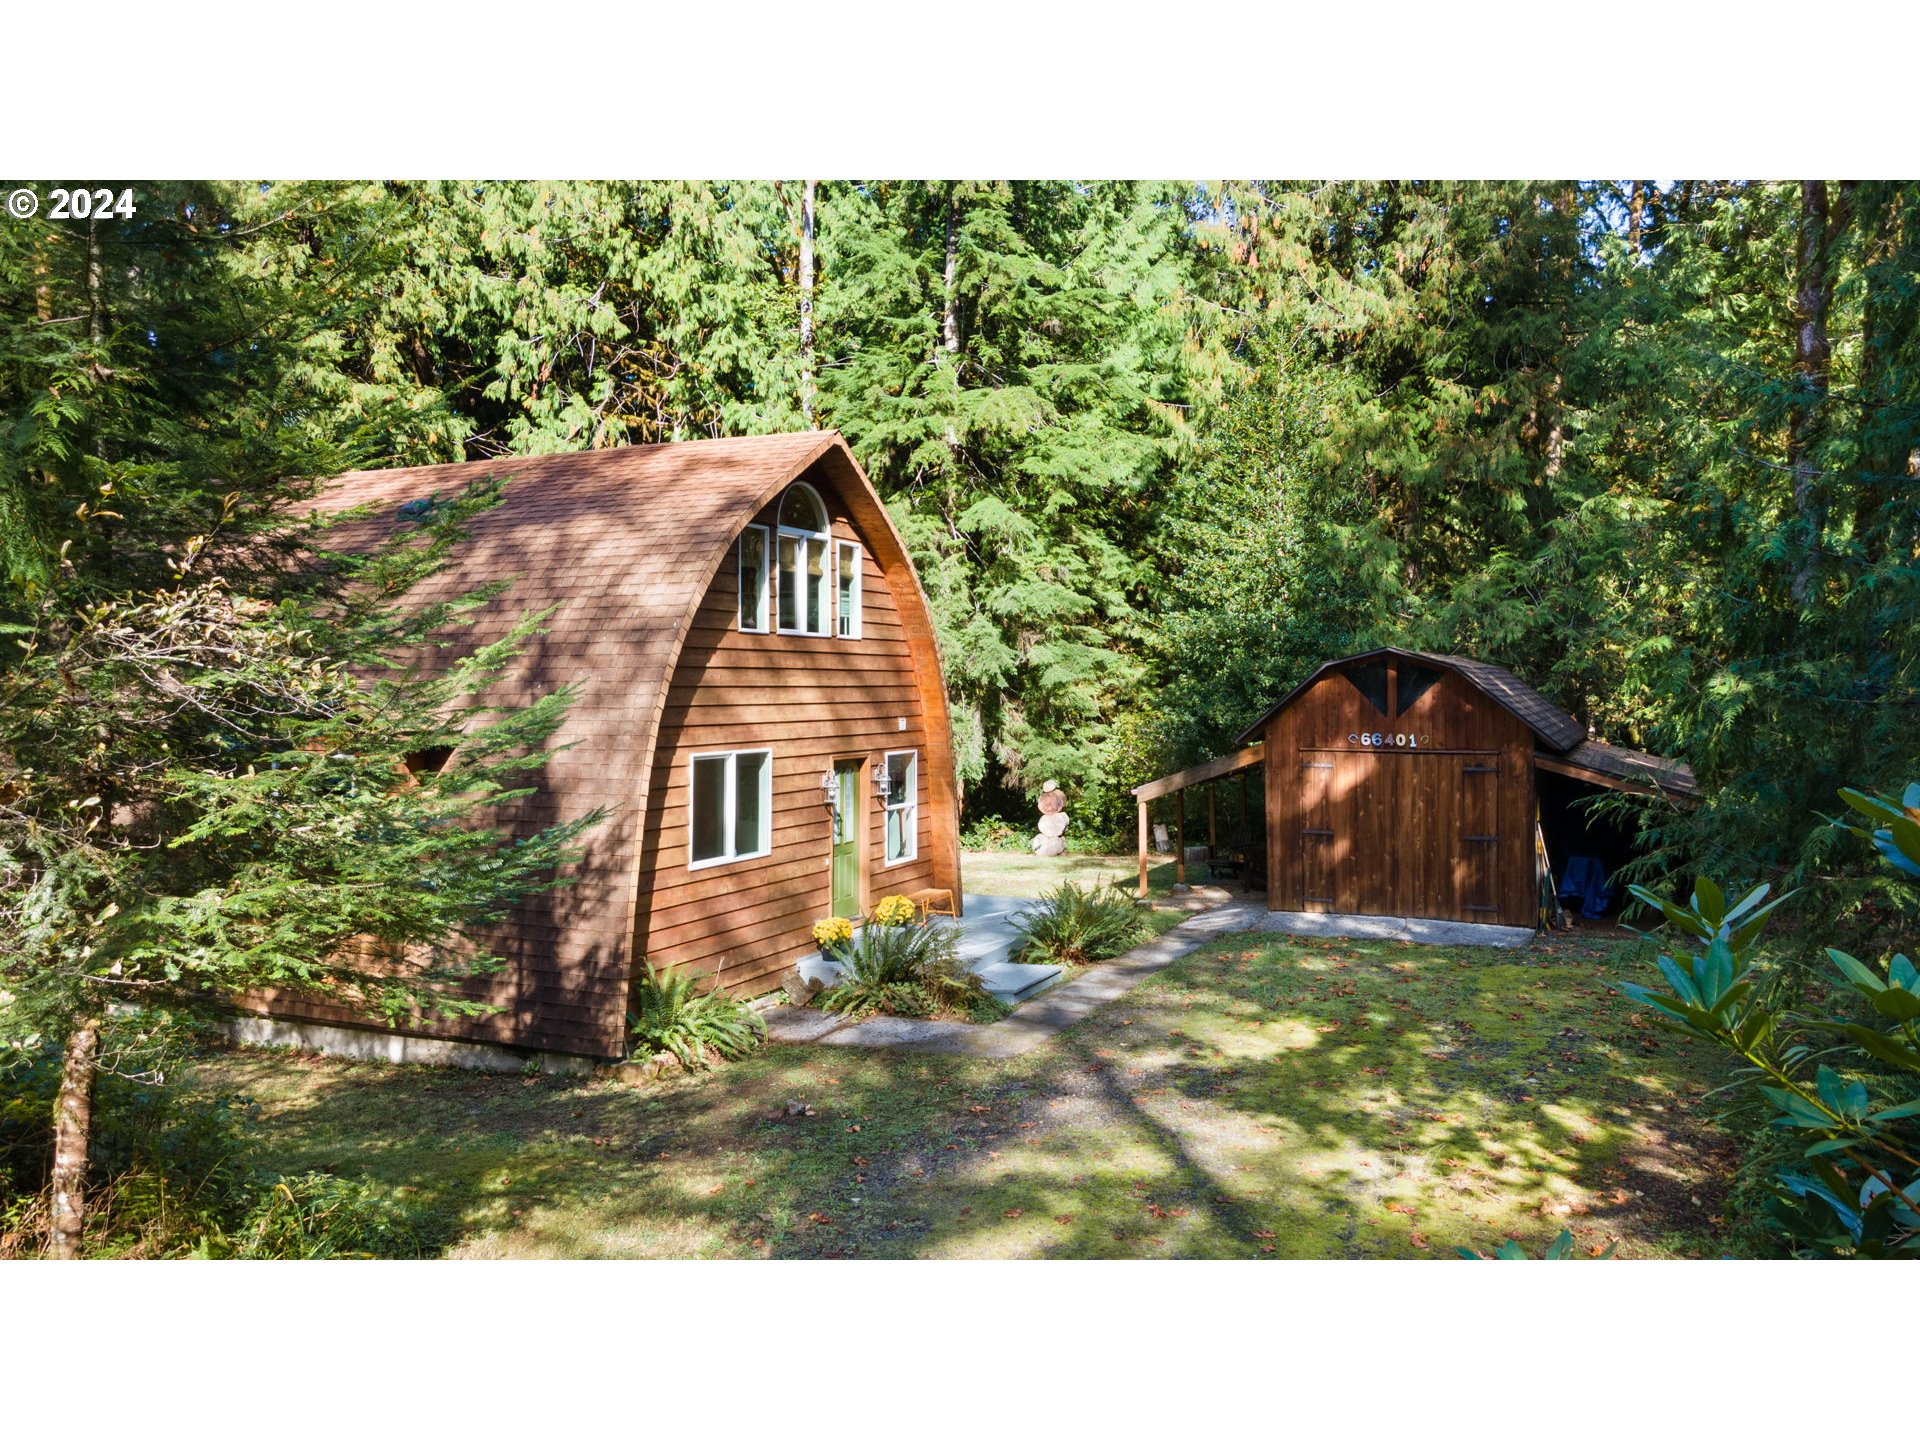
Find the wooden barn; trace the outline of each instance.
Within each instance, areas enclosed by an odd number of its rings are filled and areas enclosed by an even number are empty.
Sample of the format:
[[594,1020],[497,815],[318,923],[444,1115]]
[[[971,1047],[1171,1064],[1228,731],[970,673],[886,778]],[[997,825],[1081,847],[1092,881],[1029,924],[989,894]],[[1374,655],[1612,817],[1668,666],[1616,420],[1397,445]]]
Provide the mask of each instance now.
[[[323,509],[375,508],[376,518],[336,526],[336,544],[367,544],[395,524],[403,507],[493,476],[506,480],[502,502],[469,524],[470,537],[415,598],[446,599],[496,581],[513,583],[478,616],[473,643],[495,638],[524,611],[558,608],[488,700],[519,704],[569,683],[578,696],[510,824],[529,831],[606,806],[611,818],[588,833],[567,887],[529,898],[489,939],[510,965],[476,987],[496,1012],[465,1023],[422,1023],[402,1033],[604,1058],[623,1054],[630,988],[642,964],[690,969],[746,996],[772,989],[813,945],[809,928],[825,914],[860,915],[883,895],[939,886],[959,895],[956,795],[944,685],[928,605],[900,539],[875,491],[837,433],[819,432],[657,445],[344,475],[327,490]],[[304,996],[272,995],[261,1008],[304,1029],[363,1026],[362,1017]]]
[[[1388,647],[1323,664],[1242,734],[1240,751],[1138,787],[1143,885],[1150,802],[1176,796],[1184,878],[1186,791],[1264,770],[1262,813],[1240,815],[1244,830],[1258,834],[1269,910],[1454,920],[1531,927],[1542,917],[1542,867],[1555,864],[1541,815],[1568,811],[1561,787],[1625,789],[1692,800],[1693,773],[1682,763],[1590,739],[1586,727],[1507,670],[1479,660]],[[1209,845],[1218,849],[1218,813],[1208,788]]]

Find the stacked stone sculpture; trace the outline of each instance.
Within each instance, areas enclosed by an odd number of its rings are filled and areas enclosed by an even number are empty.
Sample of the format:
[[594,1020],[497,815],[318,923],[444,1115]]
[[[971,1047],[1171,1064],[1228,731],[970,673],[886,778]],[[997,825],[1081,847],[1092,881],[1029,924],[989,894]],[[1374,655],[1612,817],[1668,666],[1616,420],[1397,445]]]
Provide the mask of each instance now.
[[1065,852],[1064,833],[1068,824],[1064,795],[1056,782],[1050,780],[1044,783],[1039,802],[1040,815],[1039,832],[1031,843],[1035,853],[1042,856],[1059,856]]

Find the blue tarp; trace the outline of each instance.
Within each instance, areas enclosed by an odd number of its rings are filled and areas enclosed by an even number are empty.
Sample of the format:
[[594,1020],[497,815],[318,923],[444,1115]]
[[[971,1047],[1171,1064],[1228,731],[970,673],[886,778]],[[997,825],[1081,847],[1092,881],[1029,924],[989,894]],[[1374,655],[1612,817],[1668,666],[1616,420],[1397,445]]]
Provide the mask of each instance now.
[[1594,916],[1604,913],[1612,902],[1613,888],[1605,868],[1596,858],[1589,856],[1572,856],[1568,858],[1558,891],[1558,898],[1564,903],[1578,900],[1583,916]]

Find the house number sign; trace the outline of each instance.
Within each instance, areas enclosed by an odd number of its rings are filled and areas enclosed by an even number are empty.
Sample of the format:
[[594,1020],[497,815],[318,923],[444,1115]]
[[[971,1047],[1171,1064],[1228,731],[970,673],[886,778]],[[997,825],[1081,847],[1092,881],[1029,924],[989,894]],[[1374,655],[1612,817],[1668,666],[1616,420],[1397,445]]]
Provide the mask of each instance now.
[[1349,734],[1348,740],[1349,744],[1372,748],[1400,748],[1415,749],[1431,744],[1431,736],[1411,733],[1358,732]]

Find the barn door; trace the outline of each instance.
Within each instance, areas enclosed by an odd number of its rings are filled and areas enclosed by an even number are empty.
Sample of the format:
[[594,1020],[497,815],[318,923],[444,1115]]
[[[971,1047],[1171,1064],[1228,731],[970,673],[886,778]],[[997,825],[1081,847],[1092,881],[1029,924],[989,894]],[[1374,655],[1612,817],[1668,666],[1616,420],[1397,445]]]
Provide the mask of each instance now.
[[1300,908],[1306,911],[1330,912],[1337,909],[1336,867],[1337,838],[1333,786],[1334,761],[1330,755],[1302,754],[1299,765],[1301,831],[1297,843]]
[[1382,755],[1395,776],[1391,849],[1392,914],[1491,923],[1498,920],[1499,804],[1502,758],[1497,751]]
[[1462,756],[1458,795],[1458,823],[1459,847],[1455,867],[1455,902],[1457,919],[1482,923],[1498,923],[1499,914],[1498,862],[1501,848],[1499,835],[1501,758],[1497,753]]

